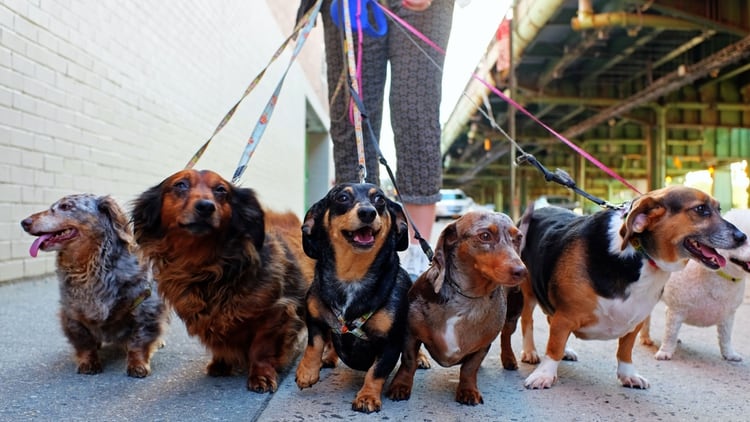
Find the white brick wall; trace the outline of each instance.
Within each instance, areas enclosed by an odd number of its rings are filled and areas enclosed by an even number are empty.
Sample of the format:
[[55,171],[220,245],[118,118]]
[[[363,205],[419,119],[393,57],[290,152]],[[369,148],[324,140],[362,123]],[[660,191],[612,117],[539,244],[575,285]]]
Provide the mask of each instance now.
[[[113,195],[127,209],[135,196],[184,166],[289,33],[298,2],[230,0],[214,1],[199,0],[131,1],[101,0],[4,0],[0,6],[0,282],[42,275],[54,270],[52,253],[31,260],[27,250],[33,239],[21,230],[19,223],[25,216],[45,208],[62,195],[81,192]],[[304,71],[296,64],[287,78],[272,119],[241,183],[257,190],[263,203],[272,208],[290,209],[301,215],[305,210],[305,105],[308,100],[316,111],[327,109],[320,97],[322,30],[318,28],[305,49]],[[244,102],[229,125],[216,138],[196,167],[212,169],[230,179],[253,127],[290,58],[288,51],[270,68],[262,82]]]

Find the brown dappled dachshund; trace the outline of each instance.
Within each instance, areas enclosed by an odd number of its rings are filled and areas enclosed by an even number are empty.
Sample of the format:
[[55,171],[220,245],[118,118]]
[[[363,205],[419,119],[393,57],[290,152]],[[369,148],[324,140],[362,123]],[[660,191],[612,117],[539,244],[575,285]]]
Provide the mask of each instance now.
[[[459,381],[456,391],[456,402],[473,405],[484,402],[477,385],[477,373],[493,341],[502,330],[503,343],[509,344],[514,323],[505,328],[507,292],[527,277],[527,271],[519,255],[522,234],[506,214],[482,211],[471,211],[445,227],[438,240],[432,266],[418,278],[409,293],[408,331],[400,367],[388,390],[388,396],[396,401],[410,398],[415,372],[418,366],[418,353],[422,343],[434,360],[444,367],[461,365]],[[504,355],[503,364],[510,369],[517,368],[511,349],[509,359]]]

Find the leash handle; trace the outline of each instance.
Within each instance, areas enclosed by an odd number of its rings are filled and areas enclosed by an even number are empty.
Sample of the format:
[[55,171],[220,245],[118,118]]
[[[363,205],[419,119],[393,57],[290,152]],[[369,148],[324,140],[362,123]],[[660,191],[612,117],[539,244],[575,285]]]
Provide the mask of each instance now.
[[[378,4],[378,0],[361,0],[358,4],[358,11],[361,15],[361,19],[357,19],[357,24],[356,28],[361,30],[368,35],[374,37],[381,37],[385,35],[387,31],[387,22],[385,16],[381,10],[370,6],[374,4]],[[333,23],[337,26],[341,28],[343,24],[341,17],[341,7],[338,0],[333,0],[331,4],[330,11]],[[352,0],[341,0],[341,3],[349,2]],[[349,19],[353,19],[356,15],[351,15]],[[374,22],[369,21],[371,16]]]
[[558,168],[555,172],[551,172],[536,159],[532,154],[525,153],[516,159],[516,163],[519,164],[525,162],[530,164],[539,170],[543,175],[546,181],[557,183],[575,192],[575,193],[584,197],[604,208],[613,209],[623,209],[622,205],[614,205],[600,198],[594,196],[579,188],[569,174],[563,170]]

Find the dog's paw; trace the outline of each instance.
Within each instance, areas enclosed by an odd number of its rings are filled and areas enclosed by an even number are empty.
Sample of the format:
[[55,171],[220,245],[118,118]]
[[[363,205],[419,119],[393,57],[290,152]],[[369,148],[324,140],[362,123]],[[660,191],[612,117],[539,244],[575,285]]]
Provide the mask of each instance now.
[[456,401],[462,404],[470,405],[475,406],[473,405],[483,404],[483,399],[481,393],[475,388],[459,388],[456,392]]
[[618,379],[623,386],[633,388],[646,389],[650,387],[649,381],[637,373],[633,364],[625,362],[618,362],[617,375]]
[[521,361],[525,363],[533,364],[537,364],[540,362],[540,358],[536,350],[526,351],[525,350],[521,352]]
[[381,410],[382,404],[380,398],[377,396],[365,393],[359,392],[352,404],[352,410],[367,413],[378,412]]
[[673,355],[673,353],[660,349],[654,354],[654,357],[658,360],[671,360]]
[[322,358],[322,368],[336,368],[338,361],[338,356],[333,345],[329,343],[325,345]]
[[636,373],[632,375],[628,376],[623,376],[618,374],[618,378],[623,386],[631,388],[643,389],[647,389],[651,386],[648,380]]
[[388,390],[386,394],[391,400],[395,401],[408,400],[410,397],[412,389],[411,385],[403,382],[399,382],[396,380],[394,380]]
[[300,389],[312,387],[313,385],[319,381],[319,371],[311,371],[299,366],[296,372],[295,382]]
[[103,372],[103,366],[99,360],[90,361],[82,362],[78,365],[77,373],[81,374],[90,375],[98,374]]
[[127,375],[131,377],[138,378],[143,378],[149,375],[151,371],[149,364],[129,364],[127,368]]
[[518,370],[518,366],[517,361],[515,357],[512,353],[510,354],[501,354],[501,359],[502,365],[505,370]]
[[529,389],[542,389],[551,388],[554,383],[556,382],[557,378],[556,374],[545,373],[542,371],[535,371],[525,379],[524,386]]
[[653,346],[654,344],[654,342],[650,336],[644,336],[642,332],[641,333],[639,336],[640,342],[641,345],[648,346]]
[[214,377],[219,377],[228,376],[232,374],[232,366],[225,361],[220,359],[215,359],[208,364],[207,369],[207,375]]
[[278,387],[275,377],[268,376],[262,375],[252,375],[248,377],[247,384],[247,390],[258,393],[275,392]]
[[559,365],[559,361],[552,359],[545,355],[539,366],[527,377],[524,383],[524,387],[531,389],[542,389],[551,388],[553,384],[557,381],[557,369]]
[[566,347],[564,351],[563,360],[568,361],[578,361],[578,356],[576,352],[572,348],[568,348]]
[[322,365],[322,368],[334,368],[337,366],[338,360],[338,356],[334,353],[331,354],[331,355],[323,357],[321,365]]
[[429,359],[425,353],[421,350],[420,350],[417,357],[417,368],[420,369],[430,369],[431,367],[431,363]]
[[743,360],[742,356],[735,352],[731,350],[727,352],[722,354],[722,356],[725,360],[735,362],[739,362]]

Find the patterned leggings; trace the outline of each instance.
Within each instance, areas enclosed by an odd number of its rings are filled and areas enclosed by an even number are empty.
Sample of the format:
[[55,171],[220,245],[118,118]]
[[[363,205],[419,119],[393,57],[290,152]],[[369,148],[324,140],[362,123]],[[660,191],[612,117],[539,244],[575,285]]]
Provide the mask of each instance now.
[[[389,100],[397,161],[396,172],[397,183],[404,203],[431,204],[440,200],[439,190],[442,183],[442,161],[440,151],[441,128],[439,119],[442,73],[432,61],[443,67],[444,57],[396,23],[388,19],[388,31],[384,37],[377,38],[363,35],[362,82],[360,89],[367,118],[378,139],[380,134],[387,66],[390,62],[391,74]],[[348,112],[349,98],[347,85],[343,86],[334,97],[342,72],[346,72],[346,56],[342,47],[343,31],[333,24],[330,14],[330,0],[325,0],[321,9],[324,25],[331,126],[330,132],[334,148],[336,182],[359,182],[358,159],[354,126],[350,121]],[[454,0],[434,0],[431,6],[423,12],[410,11],[401,6],[401,0],[388,0],[391,10],[445,50],[450,35]],[[379,184],[379,166],[378,157],[367,127],[363,125],[367,174],[367,182]],[[358,45],[356,30],[353,30],[355,51]],[[421,50],[407,37],[407,33],[415,40]]]

